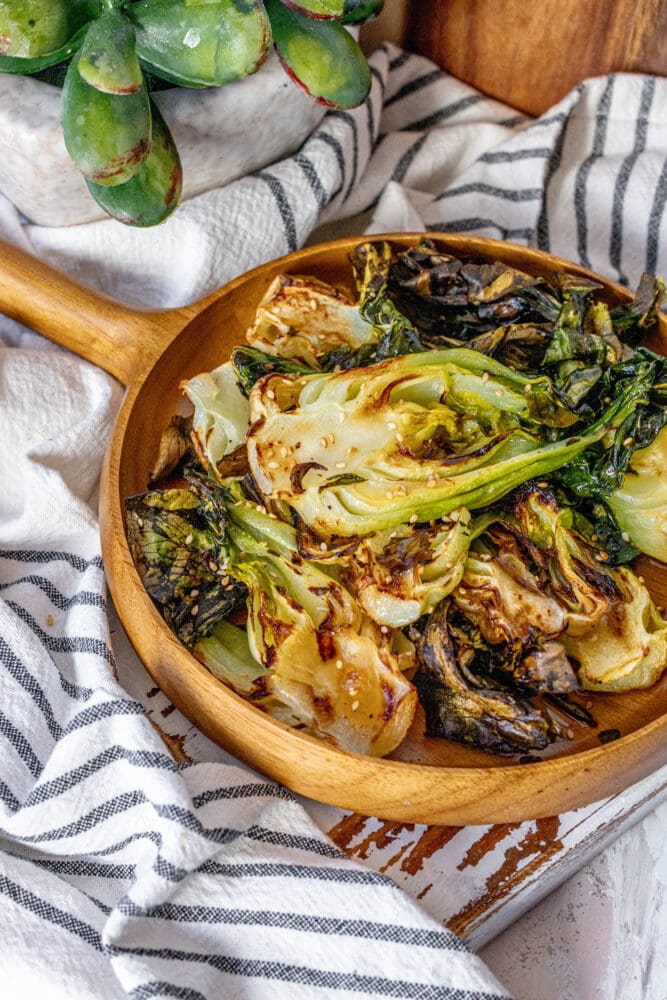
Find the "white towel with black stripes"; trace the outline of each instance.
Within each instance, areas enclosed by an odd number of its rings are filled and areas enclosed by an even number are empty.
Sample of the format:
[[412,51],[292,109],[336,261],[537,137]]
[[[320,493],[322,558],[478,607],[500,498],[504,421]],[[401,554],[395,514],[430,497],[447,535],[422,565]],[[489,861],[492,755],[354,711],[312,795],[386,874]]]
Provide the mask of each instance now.
[[[232,762],[174,763],[140,707],[118,684],[108,632],[95,505],[101,458],[120,400],[120,389],[107,375],[0,317],[0,715],[0,980],[3,994],[55,998],[252,998],[256,1000],[395,997],[468,1000],[507,996],[503,988],[451,932],[439,926],[388,879],[349,860],[325,837],[289,793]],[[373,89],[364,107],[352,112],[330,111],[296,155],[248,177],[190,200],[162,227],[141,232],[107,221],[51,230],[27,223],[0,197],[0,233],[60,268],[127,302],[166,307],[193,300],[249,267],[291,250],[315,236],[408,229],[462,231],[535,245],[586,264],[620,281],[634,283],[644,269],[667,272],[667,80],[620,74],[585,82],[539,119],[531,119],[472,90],[423,59],[385,45],[373,55]]]

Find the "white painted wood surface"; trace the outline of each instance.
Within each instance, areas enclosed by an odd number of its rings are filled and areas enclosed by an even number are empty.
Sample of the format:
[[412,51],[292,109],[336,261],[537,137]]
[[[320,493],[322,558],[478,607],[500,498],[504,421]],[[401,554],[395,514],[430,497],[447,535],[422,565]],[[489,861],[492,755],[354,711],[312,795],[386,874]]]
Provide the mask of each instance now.
[[[667,951],[662,947],[667,927],[667,776],[666,767],[628,790],[605,801],[560,816],[523,823],[478,827],[439,827],[387,822],[348,814],[336,808],[308,801],[304,802],[314,820],[351,856],[388,875],[439,920],[461,935],[519,1000],[667,1000]],[[177,760],[229,760],[229,756],[190,724],[157,689],[133,651],[111,607],[111,636],[121,684],[141,702]]]

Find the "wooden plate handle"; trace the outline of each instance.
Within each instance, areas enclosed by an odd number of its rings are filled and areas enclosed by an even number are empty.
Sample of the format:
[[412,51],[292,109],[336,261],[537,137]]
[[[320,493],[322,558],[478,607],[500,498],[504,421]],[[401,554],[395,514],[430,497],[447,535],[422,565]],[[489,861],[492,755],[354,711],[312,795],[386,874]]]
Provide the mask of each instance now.
[[149,369],[173,337],[199,309],[195,305],[173,310],[146,312],[132,310],[109,298],[77,283],[17,247],[0,241],[0,311],[44,335],[53,341],[106,370],[126,385]]

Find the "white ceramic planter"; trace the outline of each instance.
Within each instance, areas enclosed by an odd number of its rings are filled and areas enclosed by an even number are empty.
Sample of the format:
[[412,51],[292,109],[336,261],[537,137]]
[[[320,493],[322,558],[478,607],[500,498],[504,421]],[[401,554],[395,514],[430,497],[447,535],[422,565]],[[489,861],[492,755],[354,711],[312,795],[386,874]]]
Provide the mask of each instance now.
[[[325,110],[289,81],[274,54],[256,75],[216,88],[202,90],[173,88],[153,95],[172,132],[182,160],[184,172],[184,199],[221,185],[294,152],[322,118]],[[60,125],[61,89],[29,77],[0,74],[0,191],[31,221],[44,226],[67,226],[106,217],[89,193],[81,175],[67,155]]]

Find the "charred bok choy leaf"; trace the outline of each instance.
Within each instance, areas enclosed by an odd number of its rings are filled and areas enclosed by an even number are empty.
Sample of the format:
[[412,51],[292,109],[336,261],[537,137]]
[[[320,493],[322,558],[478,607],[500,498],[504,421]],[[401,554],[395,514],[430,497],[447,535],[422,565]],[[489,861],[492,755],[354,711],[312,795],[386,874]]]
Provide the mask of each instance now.
[[200,637],[207,635],[217,621],[225,617],[246,595],[242,584],[230,580],[226,569],[230,556],[225,527],[226,517],[225,511],[212,494],[202,497],[189,488],[149,492],[128,498],[125,503],[128,540],[136,566],[146,589],[173,631],[186,646],[192,647]]
[[571,436],[558,436],[574,417],[563,407],[546,378],[529,379],[473,351],[455,349],[400,357],[363,369],[301,377],[271,375],[255,385],[250,397],[251,427],[247,439],[249,464],[260,491],[267,497],[287,502],[310,528],[323,537],[365,535],[413,520],[421,522],[446,515],[459,506],[476,509],[494,502],[527,479],[543,475],[569,461],[615,430],[634,409],[639,389],[624,383],[598,420]]
[[[521,542],[534,583],[529,582],[520,596],[529,608],[528,622],[544,636],[556,637],[576,664],[580,686],[596,690],[618,691],[650,686],[659,678],[667,663],[667,622],[662,619],[643,583],[628,569],[607,566],[606,555],[586,542],[572,527],[572,510],[559,507],[551,491],[528,483],[514,495],[512,505],[500,523]],[[534,609],[531,593],[539,595],[539,602],[548,602],[552,610],[561,609],[561,623],[555,615],[552,628],[545,628]],[[505,617],[509,627],[514,628],[522,616],[513,613],[511,606],[505,605]],[[496,552],[503,554],[493,527],[483,537],[496,542]],[[478,622],[488,636],[488,618]],[[507,566],[506,556],[495,559]]]
[[667,555],[662,528],[665,508],[664,485],[667,469],[663,435],[659,435],[667,419],[667,360],[643,348],[638,348],[630,359],[613,364],[605,373],[601,381],[601,393],[630,393],[636,402],[616,428],[592,448],[572,460],[553,476],[583,521],[587,521],[605,553],[615,562],[627,561],[639,550],[663,559]]
[[391,635],[383,633],[364,613],[349,591],[317,565],[299,556],[295,529],[267,515],[251,502],[237,499],[228,506],[228,535],[234,546],[228,569],[234,578],[248,588],[247,640],[254,659],[268,671],[262,681],[264,690],[286,706],[310,731],[350,751],[382,756],[394,749],[405,736],[415,711],[416,695],[412,686],[402,675]]

